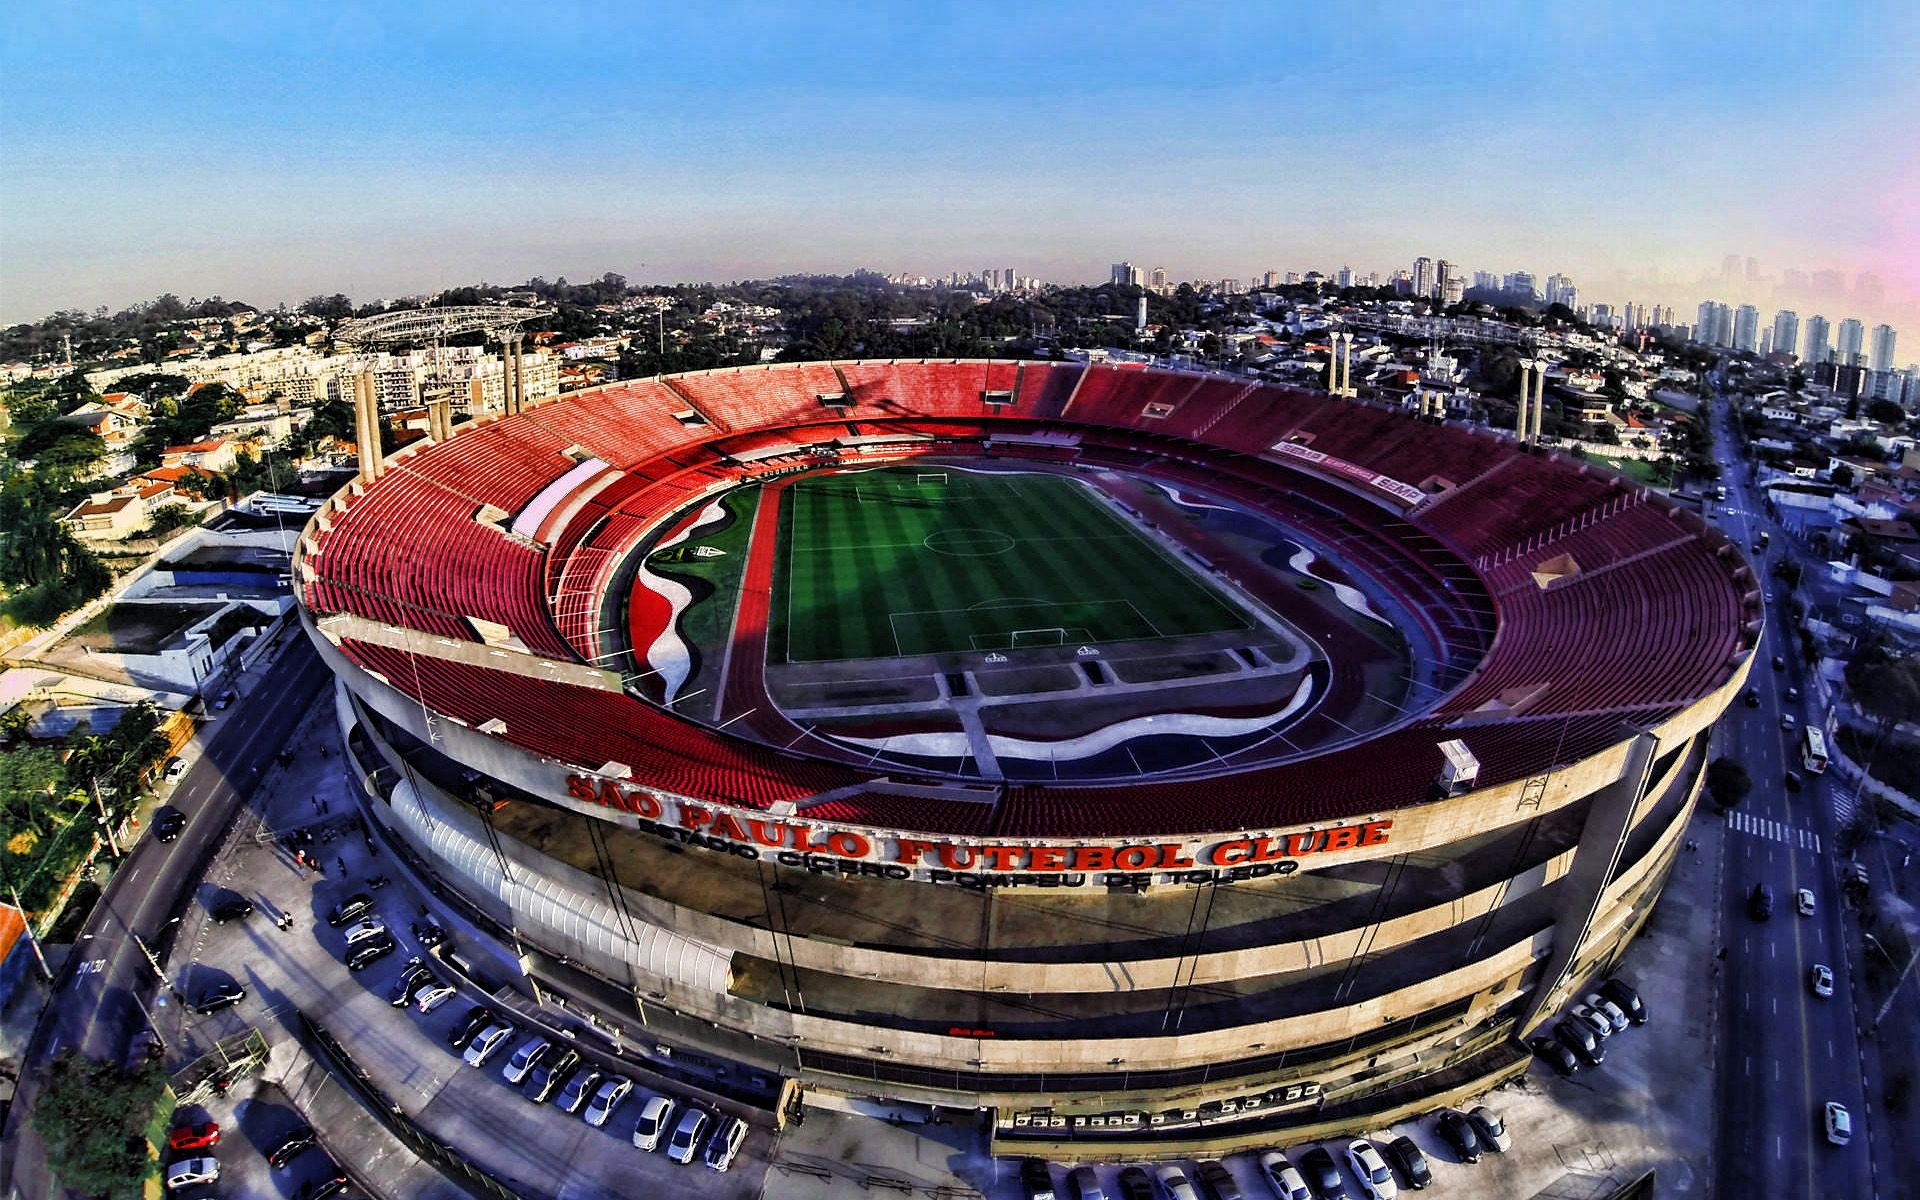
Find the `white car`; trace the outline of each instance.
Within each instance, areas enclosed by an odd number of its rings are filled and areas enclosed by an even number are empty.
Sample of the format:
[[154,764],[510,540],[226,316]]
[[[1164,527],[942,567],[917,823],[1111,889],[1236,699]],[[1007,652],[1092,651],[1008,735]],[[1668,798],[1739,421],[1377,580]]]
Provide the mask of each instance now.
[[437,979],[421,990],[417,995],[415,1001],[416,1008],[422,1013],[431,1013],[456,994],[456,989],[449,983]]
[[743,1144],[748,1132],[746,1121],[736,1117],[724,1118],[707,1145],[703,1158],[704,1165],[709,1169],[718,1172],[726,1172]]
[[1311,1191],[1300,1173],[1282,1153],[1268,1150],[1260,1155],[1258,1161],[1262,1172],[1277,1200],[1313,1200]]
[[1810,972],[1810,983],[1813,993],[1819,998],[1829,998],[1833,995],[1834,979],[1831,968],[1823,964],[1814,964]]
[[1832,1101],[1825,1103],[1824,1116],[1826,1136],[1830,1143],[1837,1145],[1847,1145],[1851,1138],[1851,1126],[1850,1113],[1844,1105]]
[[192,1185],[216,1181],[219,1177],[220,1169],[218,1160],[210,1155],[177,1161],[166,1168],[166,1185],[169,1190],[178,1190]]
[[347,945],[351,946],[361,942],[381,936],[387,932],[387,928],[378,917],[370,917],[348,928],[345,932],[345,940]]
[[1584,1003],[1577,1003],[1570,1008],[1571,1017],[1594,1032],[1599,1037],[1603,1039],[1611,1036],[1614,1032],[1613,1023]]
[[603,1080],[589,1101],[582,1118],[591,1126],[602,1128],[629,1095],[633,1085],[631,1080],[616,1074]]
[[178,757],[173,757],[167,762],[163,774],[163,779],[168,783],[176,782],[183,777],[189,767],[185,759]]
[[683,1114],[668,1143],[667,1156],[671,1161],[683,1165],[692,1161],[700,1147],[709,1118],[708,1113],[700,1108],[689,1106]]
[[1595,992],[1585,995],[1584,1004],[1606,1019],[1615,1033],[1626,1030],[1631,1022],[1623,1010],[1599,993]]
[[489,1025],[476,1035],[465,1051],[462,1059],[467,1065],[477,1068],[483,1066],[510,1037],[514,1031],[510,1025],[496,1022]]
[[536,1035],[521,1044],[502,1068],[502,1076],[509,1084],[520,1085],[552,1048],[546,1038]]
[[1809,889],[1801,888],[1796,892],[1796,909],[1801,916],[1815,916],[1816,908],[1816,900],[1813,892]]
[[1482,1144],[1496,1154],[1505,1154],[1512,1148],[1512,1139],[1502,1117],[1485,1106],[1476,1106],[1468,1115],[1469,1121]]
[[1160,1185],[1170,1200],[1199,1200],[1198,1193],[1182,1168],[1174,1163],[1160,1166],[1156,1173]]
[[676,1105],[671,1098],[659,1095],[650,1095],[643,1105],[632,1135],[633,1145],[642,1151],[651,1152],[657,1149],[671,1122]]
[[1346,1146],[1347,1164],[1370,1200],[1394,1200],[1397,1196],[1397,1185],[1391,1172],[1376,1148],[1366,1139],[1355,1139]]
[[1796,728],[1796,718],[1791,714],[1782,714],[1780,721],[1780,727],[1784,730],[1790,731]]

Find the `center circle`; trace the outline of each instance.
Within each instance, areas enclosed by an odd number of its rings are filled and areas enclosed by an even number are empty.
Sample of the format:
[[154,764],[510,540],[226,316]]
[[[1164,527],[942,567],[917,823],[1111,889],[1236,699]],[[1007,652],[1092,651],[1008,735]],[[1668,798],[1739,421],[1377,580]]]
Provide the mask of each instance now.
[[1007,553],[1018,544],[1016,538],[999,530],[969,527],[955,527],[931,531],[923,540],[924,547],[934,552],[956,557],[987,557]]

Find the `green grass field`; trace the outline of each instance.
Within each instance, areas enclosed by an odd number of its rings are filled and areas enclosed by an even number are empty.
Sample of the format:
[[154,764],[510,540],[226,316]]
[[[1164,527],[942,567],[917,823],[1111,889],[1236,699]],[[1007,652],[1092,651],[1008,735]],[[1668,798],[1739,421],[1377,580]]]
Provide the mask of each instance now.
[[904,468],[807,477],[785,492],[768,649],[773,662],[822,662],[856,658],[990,651],[1192,635],[1246,628],[1246,618],[1172,556],[1137,532],[1079,484],[1059,476],[980,474],[954,470]]

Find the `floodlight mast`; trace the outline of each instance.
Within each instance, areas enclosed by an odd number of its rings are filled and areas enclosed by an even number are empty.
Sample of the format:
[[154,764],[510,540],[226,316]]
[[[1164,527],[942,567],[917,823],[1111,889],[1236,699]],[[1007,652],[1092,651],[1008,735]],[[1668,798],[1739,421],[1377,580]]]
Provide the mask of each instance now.
[[357,349],[408,343],[442,343],[448,338],[477,331],[504,344],[518,337],[520,327],[529,322],[553,315],[550,309],[480,305],[398,310],[344,322],[334,330],[334,340]]

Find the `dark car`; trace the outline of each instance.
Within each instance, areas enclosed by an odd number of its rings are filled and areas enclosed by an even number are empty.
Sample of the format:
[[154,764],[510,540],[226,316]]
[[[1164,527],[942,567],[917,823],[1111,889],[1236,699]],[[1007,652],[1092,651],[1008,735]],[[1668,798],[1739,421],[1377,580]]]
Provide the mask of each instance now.
[[545,1103],[558,1090],[563,1087],[582,1061],[580,1053],[572,1047],[566,1047],[556,1054],[544,1056],[528,1074],[523,1087],[523,1096],[532,1103]]
[[285,1169],[299,1154],[318,1145],[314,1130],[306,1126],[301,1126],[292,1131],[266,1153],[265,1157],[268,1164],[275,1169]]
[[1552,1037],[1535,1037],[1528,1045],[1534,1054],[1559,1075],[1565,1077],[1575,1074],[1580,1069],[1580,1061],[1569,1047]]
[[1593,1029],[1578,1020],[1563,1018],[1555,1024],[1554,1034],[1557,1039],[1589,1066],[1600,1066],[1605,1060],[1605,1048]]
[[1776,671],[1783,671],[1786,666],[1786,661],[1784,657],[1780,655],[1774,655],[1771,661],[1772,669]]
[[330,1197],[338,1196],[350,1186],[349,1178],[333,1165],[325,1176],[307,1181],[294,1194],[296,1200],[326,1200]]
[[447,931],[437,918],[429,914],[419,921],[413,922],[410,927],[414,935],[423,947],[431,948],[447,940]]
[[330,911],[327,917],[328,925],[335,927],[341,927],[357,920],[372,909],[373,901],[367,893],[356,893],[345,898]]
[[411,1003],[419,991],[433,981],[432,972],[417,957],[409,961],[396,978],[389,991],[389,1004],[394,1007],[405,1007]]
[[349,970],[356,972],[363,970],[396,950],[397,944],[390,934],[382,933],[352,947],[345,959],[345,963]]
[[494,1019],[492,1012],[484,1005],[473,1006],[467,1015],[448,1035],[447,1043],[450,1048],[456,1050],[464,1050],[474,1037]]
[[564,1086],[560,1088],[554,1099],[556,1106],[571,1114],[578,1113],[586,1104],[603,1078],[599,1070],[587,1066],[574,1072]]
[[1055,1200],[1056,1194],[1052,1180],[1051,1171],[1046,1161],[1038,1158],[1027,1158],[1020,1161],[1019,1176],[1024,1196],[1029,1200]]
[[209,908],[209,914],[214,923],[223,925],[232,921],[244,919],[254,913],[255,907],[253,902],[235,893],[228,892],[217,898]]
[[1202,1160],[1196,1164],[1196,1175],[1210,1200],[1243,1200],[1243,1193],[1237,1182],[1220,1162],[1213,1160]]
[[1789,793],[1799,793],[1802,789],[1802,778],[1796,771],[1786,770],[1783,776],[1783,783],[1785,790]]
[[1769,886],[1763,883],[1757,883],[1749,895],[1749,912],[1754,919],[1763,921],[1769,918],[1773,907],[1773,895]]
[[1315,1146],[1306,1151],[1299,1159],[1297,1165],[1302,1175],[1320,1200],[1347,1200],[1343,1178],[1336,1162],[1330,1152],[1323,1147]]
[[1635,1024],[1639,1025],[1647,1023],[1648,1019],[1647,1009],[1637,991],[1623,979],[1617,977],[1606,980],[1600,987],[1601,993],[1616,1004],[1629,1018]]
[[1385,1145],[1385,1157],[1399,1170],[1408,1187],[1417,1190],[1423,1190],[1431,1184],[1433,1177],[1430,1167],[1418,1145],[1410,1137],[1400,1136]]
[[169,843],[177,839],[187,823],[187,815],[179,809],[169,806],[164,806],[156,810],[153,819],[153,833],[158,842]]
[[1743,701],[1745,705],[1750,708],[1758,708],[1761,704],[1761,698],[1756,688],[1749,687],[1743,694]]
[[227,981],[214,984],[201,992],[190,1004],[192,1011],[199,1015],[208,1015],[232,1006],[243,1000],[247,990],[236,982]]
[[[1447,1110],[1442,1115],[1437,1126],[1438,1133],[1448,1145],[1464,1162],[1475,1163],[1479,1161],[1484,1150],[1472,1125],[1464,1114],[1454,1110]],[[1562,1021],[1560,1025],[1564,1027],[1569,1023]]]
[[1120,1171],[1118,1178],[1119,1200],[1155,1200],[1154,1188],[1150,1177],[1143,1167],[1136,1166],[1127,1166]]

